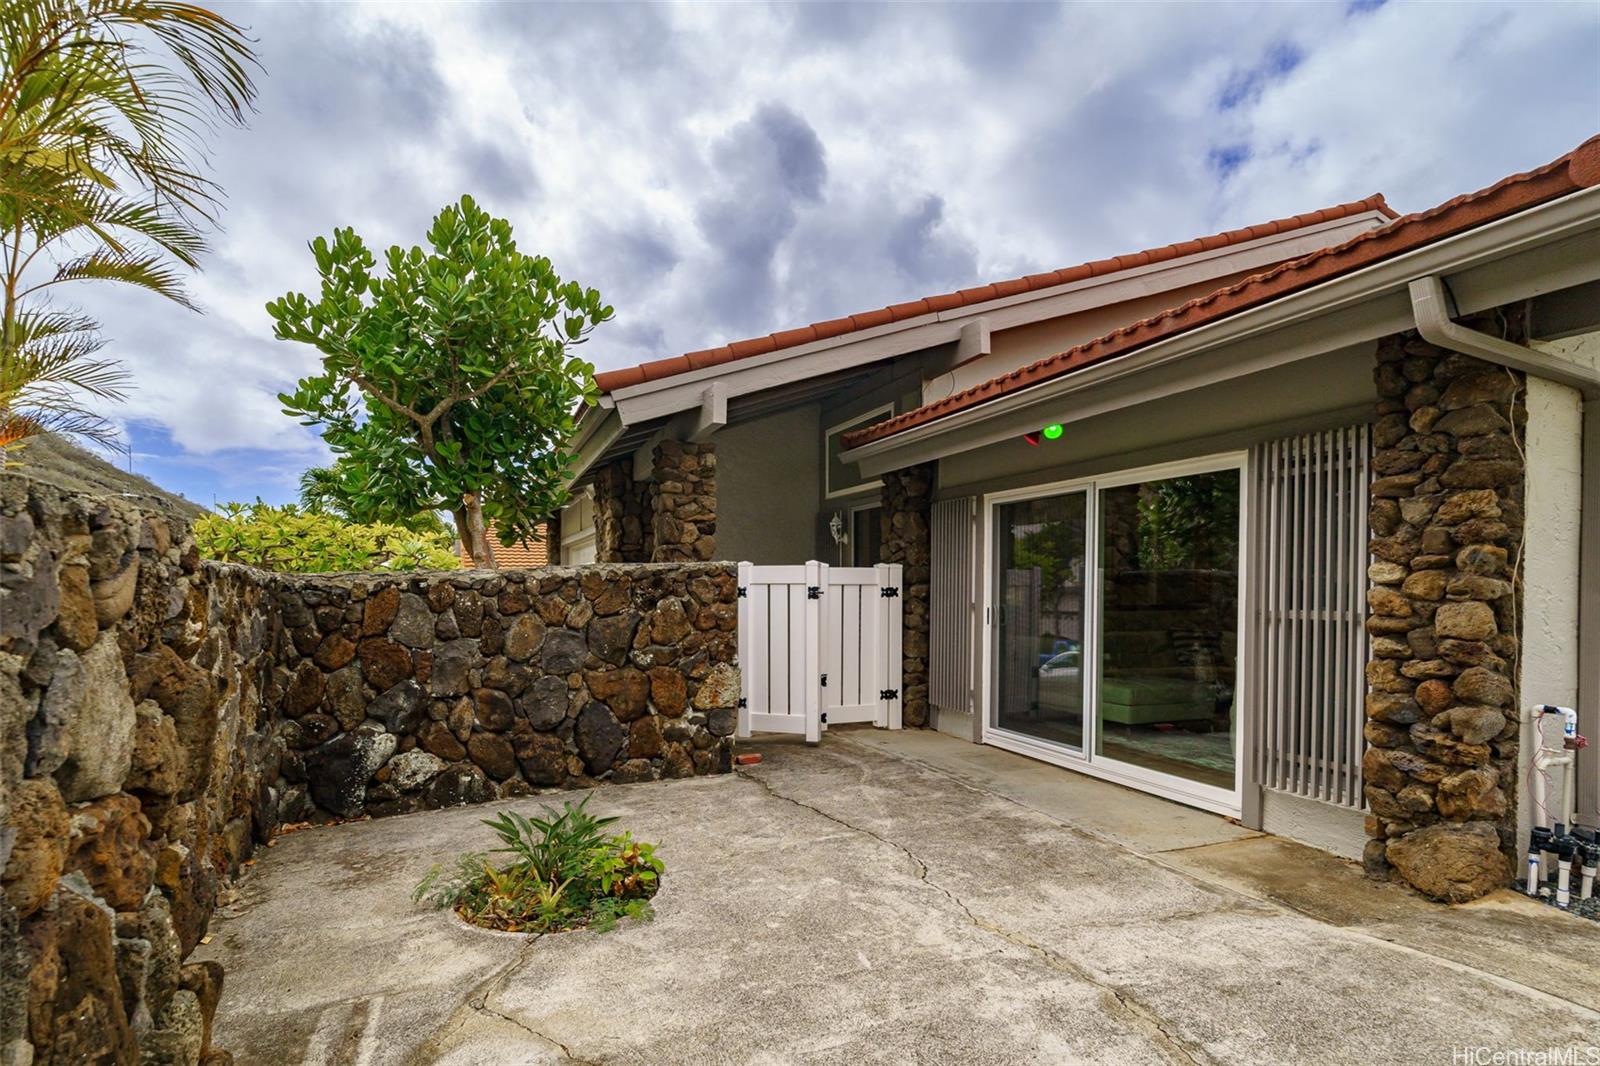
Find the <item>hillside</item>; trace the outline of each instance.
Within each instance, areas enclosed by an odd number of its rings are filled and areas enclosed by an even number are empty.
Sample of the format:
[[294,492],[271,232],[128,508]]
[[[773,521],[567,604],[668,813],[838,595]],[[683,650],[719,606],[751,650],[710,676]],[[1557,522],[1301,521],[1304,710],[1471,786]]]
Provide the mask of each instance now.
[[118,495],[137,499],[145,505],[192,518],[204,513],[205,509],[181,496],[167,491],[146,478],[129,472],[55,434],[32,439],[17,456],[20,466],[7,473],[16,473],[72,491],[104,495]]

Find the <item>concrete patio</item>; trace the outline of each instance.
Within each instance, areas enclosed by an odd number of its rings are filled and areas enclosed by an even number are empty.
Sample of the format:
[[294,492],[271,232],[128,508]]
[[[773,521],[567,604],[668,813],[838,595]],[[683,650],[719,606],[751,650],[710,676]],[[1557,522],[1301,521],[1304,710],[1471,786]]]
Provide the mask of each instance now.
[[431,864],[490,841],[479,820],[504,805],[530,810],[559,796],[414,815],[291,834],[265,854],[197,956],[221,959],[228,973],[216,1038],[242,1063],[615,1063],[1147,1061],[1245,1063],[1394,1061],[1450,1063],[1453,1049],[1592,1047],[1600,1038],[1600,928],[1500,892],[1466,908],[1440,908],[1394,886],[1372,884],[1342,860],[1100,782],[932,733],[833,732],[818,748],[758,737],[766,761],[732,776],[602,788],[594,803],[659,848],[668,865],[654,923],[532,939],[484,932],[410,903],[410,889]]

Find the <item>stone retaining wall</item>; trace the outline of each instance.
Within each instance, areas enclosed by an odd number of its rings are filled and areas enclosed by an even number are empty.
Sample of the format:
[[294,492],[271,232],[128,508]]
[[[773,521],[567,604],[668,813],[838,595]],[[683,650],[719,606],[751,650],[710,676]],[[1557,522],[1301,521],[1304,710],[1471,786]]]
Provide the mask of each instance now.
[[9,473],[0,483],[0,970],[0,1065],[81,1062],[225,1062],[209,1036],[223,975],[216,963],[185,963],[242,864],[284,822],[394,813],[565,787],[727,771],[738,696],[735,570],[722,564],[649,565],[497,572],[293,576],[200,562],[184,518],[139,510],[126,499],[77,496]]
[[139,511],[123,500],[74,496],[9,474],[0,483],[0,851],[0,1063],[210,1061],[210,1028],[223,976],[215,963],[183,963],[202,935],[227,881],[276,826],[274,788],[281,752],[261,697],[273,667],[270,595],[248,568],[201,566],[183,519]]
[[276,594],[285,640],[273,685],[281,692],[285,820],[378,816],[529,793],[540,787],[583,788],[601,778],[629,782],[729,770],[738,692],[736,570],[727,564],[645,564],[520,571],[278,578]]
[[[1518,747],[1519,556],[1523,532],[1525,464],[1519,440],[1525,417],[1523,379],[1509,370],[1436,348],[1411,333],[1380,342],[1375,375],[1379,398],[1369,522],[1372,530],[1368,629],[1373,639],[1367,671],[1365,794],[1368,806],[1366,866],[1375,876],[1395,876],[1433,897],[1459,902],[1508,884],[1516,855],[1515,818]],[[1513,316],[1482,328],[1518,330]]]

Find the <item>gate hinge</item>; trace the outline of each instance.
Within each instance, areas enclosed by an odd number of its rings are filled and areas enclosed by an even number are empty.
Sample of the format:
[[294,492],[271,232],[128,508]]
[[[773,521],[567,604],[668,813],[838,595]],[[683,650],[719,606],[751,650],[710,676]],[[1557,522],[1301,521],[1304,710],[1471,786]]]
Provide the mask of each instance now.
[[828,675],[824,672],[820,677],[820,683],[821,687],[826,687],[828,680]]
[[895,586],[887,586],[881,589],[881,598],[897,598],[899,595],[899,588]]
[[748,699],[744,697],[740,697],[736,706],[740,709],[746,709],[748,706]]
[[822,593],[819,586],[807,586],[807,598],[812,600],[819,599]]
[[747,586],[738,586],[737,591],[737,598],[747,598]]
[[826,724],[828,720],[827,712],[820,713],[820,721],[822,724]]
[[880,691],[880,699],[885,700],[895,700],[899,698],[899,689],[884,689]]

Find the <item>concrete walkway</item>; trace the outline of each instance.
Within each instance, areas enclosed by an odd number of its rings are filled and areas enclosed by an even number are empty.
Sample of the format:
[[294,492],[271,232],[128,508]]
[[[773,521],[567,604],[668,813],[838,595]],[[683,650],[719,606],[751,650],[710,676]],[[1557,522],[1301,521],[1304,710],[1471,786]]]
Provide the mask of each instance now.
[[659,847],[668,865],[654,923],[529,939],[486,932],[411,904],[409,890],[432,863],[490,841],[479,820],[503,805],[533,810],[550,797],[295,833],[266,853],[202,953],[223,961],[228,973],[217,1038],[242,1063],[346,1063],[1143,1062],[1450,1062],[1454,1048],[1592,1047],[1600,1038],[1600,928],[1524,903],[1509,893],[1457,910],[1430,905],[1395,887],[1367,883],[1345,862],[1102,783],[936,735],[839,731],[815,749],[769,739],[753,745],[767,760],[732,777],[602,788],[593,803]]

